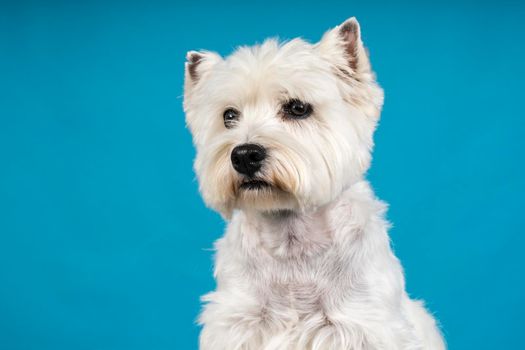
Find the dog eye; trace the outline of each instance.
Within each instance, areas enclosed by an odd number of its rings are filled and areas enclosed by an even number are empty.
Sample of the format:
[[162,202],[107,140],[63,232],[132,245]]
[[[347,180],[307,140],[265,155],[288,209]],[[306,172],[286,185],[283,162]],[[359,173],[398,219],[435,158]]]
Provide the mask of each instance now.
[[312,112],[312,107],[309,103],[303,102],[297,99],[293,99],[285,103],[282,107],[285,117],[293,119],[304,119],[310,116]]
[[235,124],[239,117],[240,112],[232,108],[229,108],[225,110],[223,114],[224,124],[226,128],[232,128]]

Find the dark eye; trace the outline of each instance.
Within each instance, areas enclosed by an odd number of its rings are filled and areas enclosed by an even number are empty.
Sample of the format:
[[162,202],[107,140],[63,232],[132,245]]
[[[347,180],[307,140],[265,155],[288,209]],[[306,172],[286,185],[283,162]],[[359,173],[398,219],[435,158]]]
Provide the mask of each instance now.
[[231,108],[229,108],[225,110],[223,114],[224,124],[226,128],[231,128],[236,125],[235,124],[238,119],[240,114],[238,110]]
[[284,113],[285,117],[293,119],[304,119],[310,116],[312,112],[312,107],[309,103],[303,102],[297,99],[292,99],[284,104],[282,108]]

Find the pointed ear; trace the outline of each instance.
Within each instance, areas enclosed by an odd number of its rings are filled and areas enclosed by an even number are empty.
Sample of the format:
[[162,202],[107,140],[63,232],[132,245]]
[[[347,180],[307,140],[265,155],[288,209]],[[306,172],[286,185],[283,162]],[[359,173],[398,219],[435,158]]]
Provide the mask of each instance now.
[[371,73],[371,68],[366,49],[365,49],[361,39],[361,33],[359,24],[355,17],[351,17],[340,25],[331,30],[326,33],[318,44],[318,48],[323,56],[334,62],[339,69],[345,73],[355,78],[360,79],[364,75]]
[[202,80],[205,76],[212,68],[216,63],[222,60],[221,56],[216,53],[207,51],[189,51],[186,56],[185,71],[185,91],[186,93],[190,91],[196,86],[198,82]]
[[[361,39],[361,33],[358,21],[353,16],[333,29],[327,32],[316,46],[317,51],[322,57],[333,65],[335,74],[345,82],[342,87],[342,92],[345,98],[354,105],[357,106],[375,121],[379,118],[380,113],[383,103],[383,92],[377,83],[369,61],[368,54]],[[349,90],[344,87],[351,87]]]

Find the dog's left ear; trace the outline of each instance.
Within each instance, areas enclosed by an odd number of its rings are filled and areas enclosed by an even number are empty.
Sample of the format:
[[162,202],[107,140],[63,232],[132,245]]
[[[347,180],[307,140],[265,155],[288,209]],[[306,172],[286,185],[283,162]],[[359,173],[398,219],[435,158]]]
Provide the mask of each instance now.
[[315,47],[323,58],[331,63],[334,69],[334,73],[347,84],[342,84],[342,92],[346,100],[351,102],[365,112],[373,121],[377,121],[383,104],[383,92],[376,81],[375,75],[372,70],[367,51],[365,48],[361,39],[361,31],[358,21],[353,17],[333,29],[327,32]]
[[371,74],[371,68],[369,59],[365,48],[361,39],[361,33],[359,24],[355,17],[351,17],[340,25],[329,31],[325,34],[317,46],[322,56],[334,63],[341,72],[351,77],[361,80]]

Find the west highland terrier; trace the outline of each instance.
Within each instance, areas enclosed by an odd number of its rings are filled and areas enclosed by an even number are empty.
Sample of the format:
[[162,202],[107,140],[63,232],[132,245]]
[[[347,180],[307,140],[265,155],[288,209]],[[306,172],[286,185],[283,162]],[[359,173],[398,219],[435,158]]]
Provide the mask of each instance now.
[[373,135],[382,108],[383,92],[377,83],[360,36],[360,27],[355,17],[328,31],[316,45],[297,39],[282,43],[270,39],[255,47],[242,47],[226,58],[209,51],[188,52],[185,75],[184,109],[197,151],[195,169],[204,201],[229,221],[225,236],[216,242],[215,276],[217,289],[203,298],[206,303],[200,319],[203,328],[200,337],[200,348],[204,350],[405,349],[444,349],[445,345],[435,321],[420,302],[411,300],[406,292],[402,266],[391,250],[385,217],[386,205],[377,199],[364,177],[370,164]]

